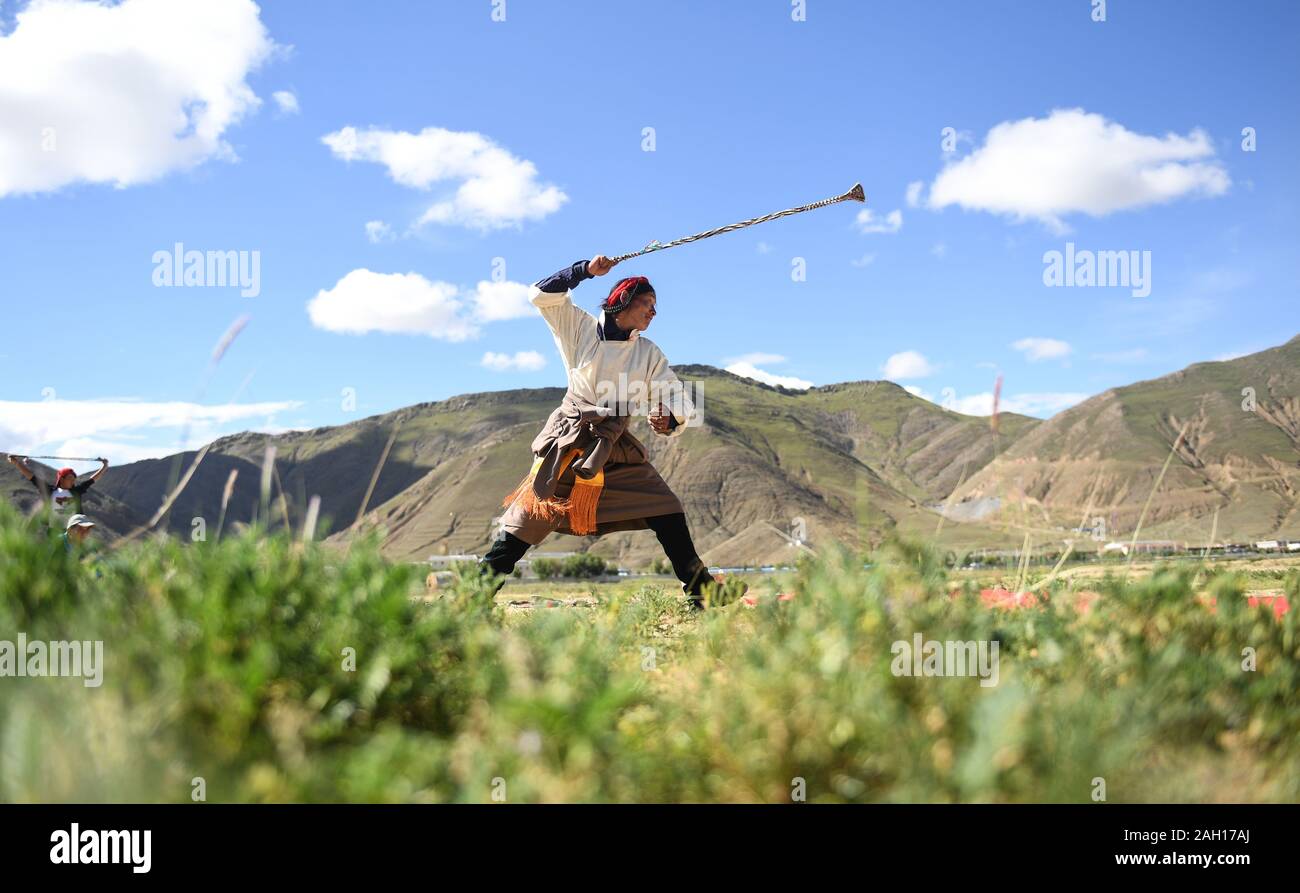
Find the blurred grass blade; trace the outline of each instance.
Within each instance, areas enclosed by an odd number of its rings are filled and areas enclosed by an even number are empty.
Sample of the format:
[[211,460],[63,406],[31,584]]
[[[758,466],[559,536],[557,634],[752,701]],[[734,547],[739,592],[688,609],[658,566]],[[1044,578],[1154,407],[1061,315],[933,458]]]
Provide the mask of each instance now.
[[398,420],[388,439],[373,473],[366,491],[359,507],[356,518],[352,526],[357,528],[364,516],[376,485],[401,426],[402,421]]

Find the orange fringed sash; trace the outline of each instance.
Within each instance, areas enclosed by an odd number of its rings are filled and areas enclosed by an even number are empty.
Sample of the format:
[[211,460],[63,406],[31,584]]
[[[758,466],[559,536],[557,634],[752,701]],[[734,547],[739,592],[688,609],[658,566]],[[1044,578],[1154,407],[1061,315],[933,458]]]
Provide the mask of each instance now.
[[[570,495],[567,499],[537,497],[533,487],[536,474],[542,462],[542,457],[537,457],[530,470],[516,487],[503,500],[502,507],[509,507],[518,500],[522,510],[527,516],[542,518],[549,522],[558,520],[567,515],[569,528],[574,535],[588,535],[596,531],[596,510],[604,485],[603,469],[590,479],[584,479],[575,475]],[[562,476],[574,459],[580,455],[580,450],[573,448],[562,458],[557,478]]]

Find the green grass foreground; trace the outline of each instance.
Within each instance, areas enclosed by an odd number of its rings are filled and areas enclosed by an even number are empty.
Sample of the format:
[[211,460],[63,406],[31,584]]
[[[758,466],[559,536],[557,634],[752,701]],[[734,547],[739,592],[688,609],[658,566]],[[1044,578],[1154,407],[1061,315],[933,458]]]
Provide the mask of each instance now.
[[[594,607],[507,611],[470,575],[426,598],[421,568],[386,562],[367,544],[345,555],[254,532],[215,543],[142,542],[81,562],[43,539],[7,505],[0,505],[0,640],[103,640],[103,683],[95,689],[71,678],[0,678],[0,801],[190,801],[198,777],[209,801],[374,801],[509,802],[789,802],[802,783],[808,802],[1090,801],[1100,777],[1109,801],[1300,800],[1300,609],[1277,621],[1267,607],[1247,607],[1240,577],[1220,573],[1205,583],[1218,612],[1196,601],[1202,567],[1162,568],[1127,585],[1112,577],[1092,585],[1101,598],[1082,615],[1064,584],[1041,606],[1007,612],[982,606],[973,584],[953,585],[937,554],[897,544],[868,571],[844,554],[806,564],[779,585],[795,597],[781,602],[757,585],[758,603],[688,615],[673,584],[593,586]],[[890,645],[919,633],[938,641],[996,639],[1001,643],[999,684],[985,688],[975,678],[895,676]],[[1300,577],[1294,570],[1279,584],[1297,605]],[[1256,670],[1242,670],[1246,648],[1254,649]]]

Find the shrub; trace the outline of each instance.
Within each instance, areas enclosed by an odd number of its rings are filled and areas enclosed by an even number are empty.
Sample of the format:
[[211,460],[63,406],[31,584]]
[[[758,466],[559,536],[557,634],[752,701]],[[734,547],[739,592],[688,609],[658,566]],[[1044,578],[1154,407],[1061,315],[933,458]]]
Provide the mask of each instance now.
[[[1276,619],[1269,608],[1247,606],[1239,574],[1218,573],[1203,596],[1217,599],[1213,612],[1197,598],[1197,568],[1160,568],[1141,580],[1107,579],[1086,612],[1064,584],[1039,603],[1012,611],[986,608],[974,586],[952,589],[941,555],[899,542],[875,552],[870,570],[846,552],[801,561],[795,574],[757,583],[748,601],[693,616],[663,585],[610,588],[594,608],[505,615],[491,600],[492,583],[467,566],[430,597],[415,567],[383,561],[372,538],[340,554],[254,529],[210,543],[143,540],[83,562],[32,531],[6,504],[0,509],[0,638],[103,640],[103,686],[89,689],[75,679],[0,678],[0,801],[188,801],[197,776],[213,801],[488,802],[495,777],[507,780],[509,802],[608,801],[790,801],[792,781],[802,779],[810,801],[1088,801],[1093,777],[1105,777],[1111,801],[1300,798],[1300,609]],[[928,639],[999,642],[999,684],[982,688],[974,678],[894,676],[892,647],[920,632]],[[1293,606],[1300,602],[1300,573],[1282,581]],[[1243,670],[1244,647],[1252,649],[1255,669]]]
[[565,557],[562,565],[562,575],[571,578],[585,578],[601,576],[607,572],[607,564],[605,560],[590,553],[579,553]]

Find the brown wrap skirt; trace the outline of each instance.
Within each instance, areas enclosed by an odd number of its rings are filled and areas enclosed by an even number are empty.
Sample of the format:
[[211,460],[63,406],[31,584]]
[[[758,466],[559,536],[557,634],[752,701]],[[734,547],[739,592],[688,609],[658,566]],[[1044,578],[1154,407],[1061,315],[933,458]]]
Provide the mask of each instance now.
[[532,443],[533,467],[503,502],[506,509],[502,524],[504,529],[530,545],[538,545],[550,532],[599,536],[616,531],[645,529],[647,517],[685,512],[680,501],[650,462],[644,445],[627,430],[630,417],[594,405],[568,392]]

